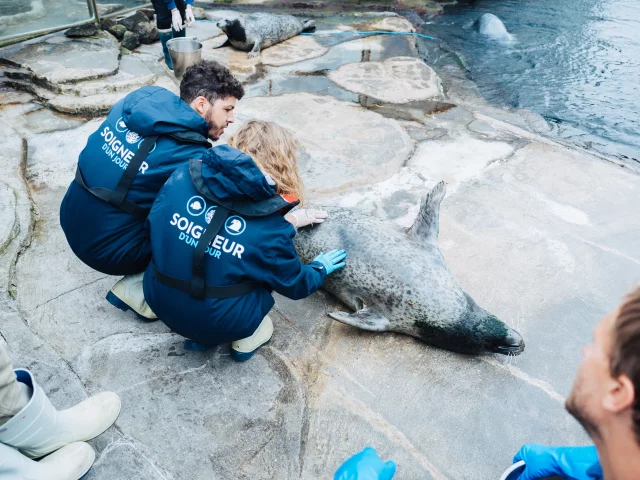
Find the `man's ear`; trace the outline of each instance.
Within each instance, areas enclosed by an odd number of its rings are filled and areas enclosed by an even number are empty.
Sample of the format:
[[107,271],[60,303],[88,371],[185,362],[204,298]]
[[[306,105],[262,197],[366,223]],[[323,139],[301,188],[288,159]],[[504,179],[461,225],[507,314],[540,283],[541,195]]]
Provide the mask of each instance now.
[[630,379],[625,375],[620,375],[620,376],[612,380],[610,388],[603,400],[603,407],[611,413],[620,413],[632,407],[635,400],[635,393],[634,386]]
[[203,115],[205,111],[206,107],[207,99],[203,96],[198,96],[191,102],[191,106],[195,111],[201,115]]

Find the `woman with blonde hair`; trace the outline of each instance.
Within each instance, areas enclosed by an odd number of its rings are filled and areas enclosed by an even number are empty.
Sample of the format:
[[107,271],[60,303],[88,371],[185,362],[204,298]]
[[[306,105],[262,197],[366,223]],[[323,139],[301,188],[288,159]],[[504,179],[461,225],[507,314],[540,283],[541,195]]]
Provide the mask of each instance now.
[[344,266],[345,252],[339,249],[320,254],[308,265],[302,264],[293,246],[294,228],[322,222],[326,213],[301,209],[291,212],[305,194],[296,161],[297,142],[291,133],[274,123],[250,120],[230,139],[229,144],[209,149],[203,156],[176,170],[161,190],[147,219],[151,239],[152,261],[144,274],[144,292],[147,303],[157,316],[174,331],[201,345],[209,346],[232,342],[232,357],[237,360],[247,360],[272,337],[273,325],[267,314],[274,304],[272,290],[293,299],[305,298],[318,289],[327,275]]

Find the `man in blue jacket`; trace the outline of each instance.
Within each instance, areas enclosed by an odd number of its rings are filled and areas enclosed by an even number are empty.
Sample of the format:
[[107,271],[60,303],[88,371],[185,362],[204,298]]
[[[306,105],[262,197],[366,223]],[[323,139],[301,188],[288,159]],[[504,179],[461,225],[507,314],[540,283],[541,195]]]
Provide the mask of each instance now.
[[236,103],[244,94],[243,87],[224,66],[212,61],[203,61],[186,71],[180,86],[180,97],[161,87],[143,87],[129,94],[111,109],[106,119],[89,138],[86,146],[80,154],[75,180],[71,182],[60,209],[61,225],[70,246],[79,259],[92,268],[106,274],[128,276],[116,284],[107,297],[110,302],[122,309],[132,309],[141,316],[154,319],[155,315],[147,308],[142,295],[142,274],[151,259],[151,250],[148,234],[144,225],[148,212],[160,189],[176,168],[187,163],[190,158],[199,157],[211,146],[208,140],[217,140],[228,125],[234,121],[233,112]]

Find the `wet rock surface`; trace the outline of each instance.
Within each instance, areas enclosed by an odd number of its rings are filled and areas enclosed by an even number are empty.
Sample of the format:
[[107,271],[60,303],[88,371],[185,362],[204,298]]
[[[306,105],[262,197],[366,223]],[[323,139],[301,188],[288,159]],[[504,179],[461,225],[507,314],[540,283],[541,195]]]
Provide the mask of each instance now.
[[[345,459],[368,444],[398,463],[398,479],[497,479],[522,443],[585,444],[590,440],[563,408],[584,345],[590,341],[592,327],[637,280],[640,252],[638,224],[640,176],[607,161],[561,145],[541,135],[545,128],[533,114],[492,107],[474,94],[474,89],[451,80],[450,72],[435,72],[418,58],[413,37],[375,35],[367,38],[297,37],[265,50],[257,60],[219,44],[225,39],[213,24],[204,22],[186,32],[206,35],[202,57],[220,60],[244,81],[248,94],[237,106],[238,125],[252,117],[274,121],[294,131],[300,139],[300,168],[312,203],[339,204],[386,219],[401,228],[412,225],[422,196],[441,179],[449,184],[440,217],[440,249],[464,290],[524,336],[528,348],[518,359],[465,356],[439,350],[402,335],[366,333],[332,321],[325,312],[345,308],[323,291],[297,302],[275,295],[273,340],[246,364],[231,361],[227,344],[202,352],[184,351],[183,339],[159,322],[144,322],[109,305],[103,297],[117,279],[94,272],[74,257],[59,226],[58,207],[74,172],[78,153],[114,103],[139,86],[153,84],[177,91],[177,84],[162,67],[160,43],[146,44],[123,56],[114,37],[103,33],[97,38],[71,39],[60,33],[2,50],[4,75],[0,79],[0,133],[4,141],[0,172],[0,341],[7,343],[16,366],[30,368],[58,408],[65,408],[100,390],[114,390],[123,398],[123,412],[114,426],[91,443],[98,456],[87,480],[220,478],[291,479],[329,478]],[[407,29],[402,17],[347,15],[316,19],[320,29]],[[205,10],[207,16],[220,15],[220,10]],[[438,75],[446,88],[436,89]]]
[[103,34],[94,38],[82,38],[76,39],[68,38],[61,34],[53,34],[44,40],[25,42],[18,51],[5,57],[12,61],[30,69],[37,78],[55,84],[93,79],[114,74],[118,68],[119,47],[115,38],[107,34]]
[[329,75],[331,80],[346,89],[384,101],[394,103],[407,103],[414,101],[430,99],[437,100],[442,97],[440,80],[435,71],[419,59],[411,57],[394,57],[381,62],[371,62],[343,65]]
[[101,29],[94,23],[90,23],[90,24],[78,26],[65,31],[65,36],[72,38],[76,38],[89,37],[97,34]]

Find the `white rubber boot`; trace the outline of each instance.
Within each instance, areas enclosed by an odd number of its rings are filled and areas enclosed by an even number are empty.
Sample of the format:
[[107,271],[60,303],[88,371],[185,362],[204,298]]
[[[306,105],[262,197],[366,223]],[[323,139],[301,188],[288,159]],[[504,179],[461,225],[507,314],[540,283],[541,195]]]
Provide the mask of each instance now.
[[107,294],[106,299],[114,306],[124,311],[131,310],[135,312],[142,320],[155,320],[158,318],[149,307],[144,298],[143,283],[144,272],[137,274],[127,275],[117,282]]
[[263,320],[254,333],[249,337],[232,342],[231,347],[231,354],[232,358],[238,361],[245,361],[251,358],[259,348],[267,344],[271,339],[273,332],[273,324],[268,314]]
[[89,471],[95,459],[95,453],[89,444],[82,442],[77,442],[69,444],[37,462],[26,457],[12,447],[0,443],[0,479],[5,480],[79,480]]
[[0,427],[0,442],[18,449],[25,455],[31,458],[38,458],[48,454],[72,442],[82,442],[93,438],[102,433],[113,424],[119,415],[121,404],[119,396],[111,392],[103,392],[89,398],[71,408],[58,412],[46,396],[29,371],[20,369],[14,370],[19,382],[26,384],[34,390],[30,401],[21,411]]

